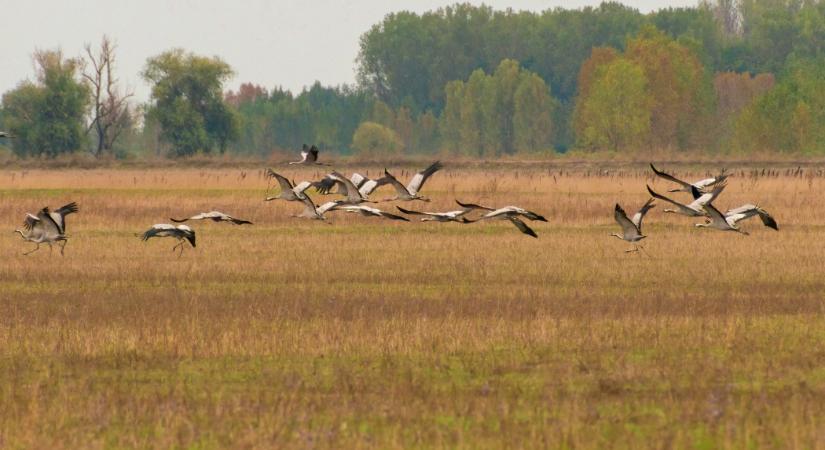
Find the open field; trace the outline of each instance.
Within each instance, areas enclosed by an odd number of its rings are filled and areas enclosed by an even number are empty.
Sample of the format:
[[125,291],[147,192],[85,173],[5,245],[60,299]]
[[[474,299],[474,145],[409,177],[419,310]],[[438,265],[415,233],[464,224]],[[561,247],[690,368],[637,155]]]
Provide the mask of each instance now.
[[[545,214],[550,223],[531,222],[540,239],[524,236],[508,223],[466,224],[399,223],[331,212],[331,225],[288,217],[301,211],[298,204],[262,201],[267,184],[260,170],[225,169],[0,171],[0,301],[0,448],[503,448],[825,448],[825,180],[819,167],[769,172],[736,171],[716,205],[722,209],[753,201],[776,216],[780,232],[763,227],[757,217],[744,224],[751,236],[695,229],[691,219],[662,214],[662,202],[645,219],[647,255],[625,254],[630,245],[608,235],[618,230],[611,214],[616,201],[633,213],[647,198],[645,182],[664,192],[668,185],[640,165],[611,170],[579,168],[452,169],[448,167],[430,180],[423,190],[434,202],[402,205],[416,209],[453,210],[455,198],[499,205],[514,204]],[[28,257],[20,254],[34,246],[12,234],[27,213],[74,200],[81,211],[67,218],[70,237],[64,258],[45,247]],[[199,246],[175,257],[170,238],[141,242],[135,235],[168,217],[217,209],[256,222],[250,227],[195,222]],[[281,169],[298,180],[321,175],[322,171]],[[696,180],[706,171],[684,166],[676,172]],[[379,200],[394,193],[385,187],[372,195]]]

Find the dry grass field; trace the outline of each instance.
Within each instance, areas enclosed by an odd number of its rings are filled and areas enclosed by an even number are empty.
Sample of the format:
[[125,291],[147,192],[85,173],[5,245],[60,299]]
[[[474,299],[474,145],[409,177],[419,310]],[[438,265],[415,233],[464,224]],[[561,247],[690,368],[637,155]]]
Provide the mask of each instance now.
[[[737,170],[716,205],[722,209],[753,201],[774,214],[781,231],[764,228],[756,217],[744,225],[751,236],[694,228],[692,219],[664,214],[662,202],[646,217],[646,254],[625,254],[630,245],[608,235],[618,230],[611,213],[616,202],[633,212],[647,199],[646,182],[663,192],[669,185],[641,165],[609,168],[527,166],[462,168],[448,165],[423,188],[433,203],[406,203],[404,207],[433,210],[455,209],[454,199],[503,205],[514,204],[545,214],[550,223],[531,222],[540,238],[525,237],[506,221],[477,224],[401,223],[337,212],[329,214],[331,224],[290,218],[302,208],[296,203],[262,202],[267,183],[261,170],[217,169],[0,170],[0,305],[0,448],[580,448],[825,448],[825,178],[819,168],[767,171]],[[77,201],[81,212],[67,217],[70,239],[63,257],[47,248],[23,257],[34,246],[13,233],[28,212]],[[171,238],[143,242],[134,235],[170,217],[217,209],[256,222],[249,228],[217,223],[194,223],[199,246],[175,256]],[[697,180],[713,167],[670,166],[678,174]],[[281,168],[297,181],[322,174],[321,170]],[[381,189],[372,196],[381,199],[394,193]]]

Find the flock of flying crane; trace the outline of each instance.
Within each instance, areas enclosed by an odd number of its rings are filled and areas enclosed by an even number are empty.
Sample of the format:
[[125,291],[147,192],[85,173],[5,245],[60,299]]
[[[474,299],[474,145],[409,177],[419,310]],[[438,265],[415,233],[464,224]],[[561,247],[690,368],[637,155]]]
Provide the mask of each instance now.
[[626,252],[638,251],[641,247],[635,244],[646,237],[641,231],[642,220],[649,210],[654,207],[654,198],[676,205],[676,209],[664,209],[664,213],[671,213],[683,215],[690,217],[705,217],[705,222],[695,224],[696,228],[706,227],[724,231],[733,231],[746,235],[750,233],[739,228],[738,223],[744,220],[758,215],[764,225],[778,231],[778,226],[774,218],[766,211],[760,207],[752,204],[747,204],[728,210],[723,214],[712,203],[725,188],[728,175],[724,169],[717,176],[690,183],[686,182],[658,169],[651,163],[650,167],[657,176],[679,184],[680,188],[672,189],[668,192],[687,192],[692,195],[693,201],[687,204],[678,202],[656,192],[648,185],[647,189],[652,197],[630,219],[618,203],[616,203],[613,216],[622,229],[622,234],[614,233],[613,236],[634,244],[634,248]]
[[[384,211],[364,204],[394,201],[431,201],[420,194],[425,181],[444,166],[438,161],[414,175],[406,186],[385,169],[383,177],[374,180],[357,173],[348,178],[333,170],[318,181],[304,181],[297,184],[268,168],[267,177],[276,180],[281,189],[279,195],[265,197],[265,201],[279,200],[302,203],[304,210],[293,217],[325,221],[327,212],[342,211],[393,220],[410,221],[406,217]],[[712,203],[726,187],[727,174],[724,170],[717,176],[690,183],[681,180],[650,165],[655,174],[682,186],[668,192],[686,192],[692,194],[693,202],[684,204],[657,193],[647,186],[651,197],[631,219],[619,205],[615,204],[614,217],[623,231],[612,235],[635,245],[629,252],[639,251],[638,242],[647,237],[642,234],[642,220],[649,210],[655,207],[654,198],[676,205],[676,209],[663,209],[667,213],[674,213],[692,217],[704,217],[706,222],[695,224],[696,227],[708,227],[726,231],[734,231],[748,235],[736,225],[741,221],[758,215],[765,226],[778,230],[777,222],[763,209],[750,203],[721,213]],[[522,219],[547,222],[544,216],[516,206],[496,208],[455,200],[462,209],[444,212],[416,211],[396,206],[402,214],[422,216],[421,221],[454,222],[466,224],[487,220],[508,220],[523,233],[536,238],[537,234]],[[53,211],[46,206],[36,214],[28,213],[24,222],[24,230],[15,230],[24,240],[37,244],[34,249],[23,254],[29,254],[39,249],[41,244],[59,243],[62,256],[67,241],[65,216],[78,211],[77,203],[73,202]],[[243,225],[252,223],[218,211],[212,211],[181,219],[169,219],[179,225],[163,223],[156,224],[139,236],[145,241],[154,237],[172,237],[178,241],[172,250],[179,249],[181,255],[187,241],[194,249],[196,245],[195,230],[182,223],[191,220],[209,220]],[[328,165],[318,161],[318,148],[304,146],[300,161],[289,162],[290,165]],[[379,201],[372,201],[367,197],[382,185],[390,185],[396,190],[397,196]],[[343,198],[317,205],[306,192],[311,187],[321,194],[340,194]],[[473,219],[467,217],[472,211],[482,211],[481,215]]]

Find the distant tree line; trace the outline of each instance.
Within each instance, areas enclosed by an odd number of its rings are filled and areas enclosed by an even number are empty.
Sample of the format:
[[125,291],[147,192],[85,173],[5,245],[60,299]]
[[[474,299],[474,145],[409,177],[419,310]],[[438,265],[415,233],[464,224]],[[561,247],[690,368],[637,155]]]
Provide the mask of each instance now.
[[234,73],[219,57],[203,57],[175,48],[148,59],[140,76],[152,86],[150,102],[140,105],[130,103],[131,92],[120,89],[115,70],[115,45],[104,36],[98,51],[87,45],[83,58],[66,58],[59,50],[35,52],[36,77],[3,94],[0,125],[17,135],[11,147],[19,156],[51,156],[85,149],[95,156],[186,155],[220,153],[265,156],[273,151],[299,148],[302,143],[313,143],[325,150],[344,154],[383,155],[434,153],[481,157],[571,150],[629,152],[653,149],[680,151],[825,153],[825,3],[817,0],[708,0],[693,8],[665,9],[646,14],[614,2],[578,10],[552,9],[539,13],[506,11],[460,4],[421,14],[405,12],[390,14],[361,36],[356,86],[325,87],[317,83],[297,93],[245,83],[236,91],[226,91],[224,86]]

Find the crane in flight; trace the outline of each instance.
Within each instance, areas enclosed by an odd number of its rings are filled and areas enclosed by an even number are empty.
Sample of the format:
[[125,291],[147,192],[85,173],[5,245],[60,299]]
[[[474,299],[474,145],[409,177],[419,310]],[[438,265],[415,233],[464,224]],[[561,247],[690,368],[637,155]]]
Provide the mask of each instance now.
[[313,144],[310,148],[305,144],[303,144],[301,153],[300,154],[302,159],[298,161],[289,162],[288,165],[329,165],[329,164],[318,162],[319,149]]
[[209,211],[211,212],[201,213],[188,218],[180,219],[169,218],[172,222],[181,223],[191,220],[211,220],[215,222],[229,222],[236,225],[251,224],[253,222],[235,218],[227,214],[217,211]]
[[424,184],[432,175],[443,167],[443,166],[438,160],[425,169],[416,173],[406,187],[402,184],[390,173],[385,169],[383,178],[378,181],[380,185],[385,184],[389,184],[393,186],[397,193],[397,197],[386,199],[383,201],[393,201],[397,200],[408,201],[419,200],[428,202],[431,200],[420,195],[420,191]]
[[655,206],[653,203],[654,199],[650,198],[633,217],[629,219],[625,212],[618,203],[614,207],[614,219],[619,224],[622,229],[622,234],[616,233],[610,235],[633,244],[634,248],[626,251],[626,253],[633,252],[638,252],[641,247],[637,243],[648,236],[642,235],[642,221],[647,212]]
[[181,256],[184,248],[184,244],[188,241],[192,248],[195,248],[196,244],[196,236],[194,231],[188,225],[155,224],[150,229],[143,233],[142,237],[142,241],[146,241],[151,238],[156,237],[170,237],[175,238],[178,242],[172,249],[173,253],[178,248],[180,248],[179,258]]
[[681,188],[671,189],[667,192],[687,192],[692,194],[696,198],[712,186],[723,183],[728,178],[729,174],[726,173],[726,169],[722,169],[717,176],[696,181],[697,182],[689,183],[677,178],[670,174],[659,170],[650,162],[650,167],[655,174],[660,177],[680,185]]

